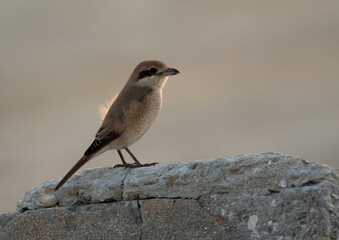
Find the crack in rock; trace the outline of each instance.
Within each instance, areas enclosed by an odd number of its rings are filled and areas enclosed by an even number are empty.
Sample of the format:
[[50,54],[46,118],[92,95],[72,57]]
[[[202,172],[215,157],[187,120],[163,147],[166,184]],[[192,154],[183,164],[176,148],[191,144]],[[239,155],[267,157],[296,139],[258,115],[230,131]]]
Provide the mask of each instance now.
[[123,194],[124,190],[125,180],[128,175],[128,171],[127,174],[125,169],[125,173],[126,173],[121,182],[121,201],[125,199],[123,199]]

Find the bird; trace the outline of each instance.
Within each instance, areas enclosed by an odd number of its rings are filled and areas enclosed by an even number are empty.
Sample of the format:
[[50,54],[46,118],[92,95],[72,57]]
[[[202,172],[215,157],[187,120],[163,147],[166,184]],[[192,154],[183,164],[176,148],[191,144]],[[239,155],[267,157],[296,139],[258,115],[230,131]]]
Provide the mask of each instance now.
[[[142,164],[133,154],[128,148],[142,137],[151,126],[157,117],[162,107],[162,90],[167,81],[168,77],[181,73],[177,69],[168,67],[164,62],[156,60],[148,60],[140,63],[136,66],[126,83],[113,102],[103,120],[101,125],[96,134],[94,140],[85,152],[81,159],[71,168],[54,189],[56,191],[67,182],[68,179],[79,169],[90,160],[109,150],[116,150],[123,164],[114,165],[116,167],[134,168],[151,166],[159,164],[155,162]],[[131,164],[126,162],[122,153],[122,149],[126,151],[135,162]]]

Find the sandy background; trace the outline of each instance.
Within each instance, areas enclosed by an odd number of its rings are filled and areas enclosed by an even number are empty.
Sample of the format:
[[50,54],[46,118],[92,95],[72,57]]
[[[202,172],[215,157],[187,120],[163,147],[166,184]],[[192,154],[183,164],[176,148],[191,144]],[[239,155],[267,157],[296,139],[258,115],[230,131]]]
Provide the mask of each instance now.
[[[158,120],[146,135],[137,143],[130,148],[143,163],[157,161],[162,164],[205,158],[221,157],[239,154],[279,151],[301,156],[310,161],[319,161],[339,168],[339,1],[235,1],[64,1],[23,1],[1,1],[0,6],[0,154],[0,212],[14,211],[16,203],[27,190],[45,180],[63,175],[82,155],[91,142],[100,124],[98,107],[117,93],[126,81],[136,64],[145,59],[158,59],[181,71],[180,75],[170,78],[164,90],[164,105]],[[117,152],[107,152],[85,166],[86,168],[120,164]]]

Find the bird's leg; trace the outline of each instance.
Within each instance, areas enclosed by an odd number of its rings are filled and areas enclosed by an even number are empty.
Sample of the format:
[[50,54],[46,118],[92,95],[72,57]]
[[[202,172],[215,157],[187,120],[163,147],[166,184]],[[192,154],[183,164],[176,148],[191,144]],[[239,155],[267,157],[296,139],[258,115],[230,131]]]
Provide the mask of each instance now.
[[133,168],[134,167],[135,169],[136,165],[134,164],[130,164],[126,162],[122,153],[121,150],[117,150],[118,153],[121,159],[122,163],[123,164],[118,164],[113,167],[115,168],[119,167],[123,167],[127,168],[129,167]]
[[122,153],[120,150],[117,150],[118,153],[121,159],[121,160],[125,166],[127,163],[128,162],[126,162]]
[[157,162],[151,163],[141,164],[133,154],[127,147],[123,148],[126,150],[135,162],[135,164],[132,164],[136,167],[145,167],[152,166],[158,164]]
[[142,165],[133,154],[127,147],[123,148],[126,150],[135,162],[137,166],[138,164],[138,166]]

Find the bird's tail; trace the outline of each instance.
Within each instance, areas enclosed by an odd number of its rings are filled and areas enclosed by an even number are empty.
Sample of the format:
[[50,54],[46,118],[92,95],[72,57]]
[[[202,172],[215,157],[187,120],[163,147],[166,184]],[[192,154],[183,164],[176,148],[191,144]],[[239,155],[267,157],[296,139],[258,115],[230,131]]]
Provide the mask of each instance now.
[[92,158],[89,156],[84,155],[69,171],[62,179],[59,183],[55,188],[54,191],[56,191],[62,186],[63,186],[66,181],[80,168],[85,164]]

